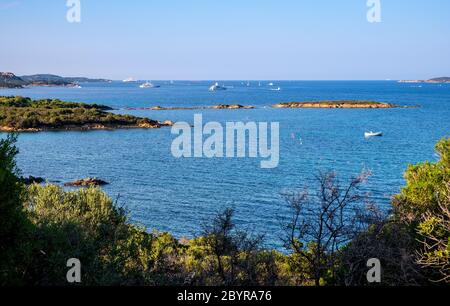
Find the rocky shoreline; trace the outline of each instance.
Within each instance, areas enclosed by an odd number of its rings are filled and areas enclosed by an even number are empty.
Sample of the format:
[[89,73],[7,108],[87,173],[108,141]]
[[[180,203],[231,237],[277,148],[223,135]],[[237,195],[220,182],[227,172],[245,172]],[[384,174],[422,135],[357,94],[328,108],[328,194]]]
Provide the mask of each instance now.
[[238,104],[218,104],[220,105],[210,106],[204,106],[182,107],[164,107],[160,106],[148,107],[135,108],[129,107],[125,108],[125,110],[144,110],[161,111],[182,110],[200,110],[215,109],[219,110],[228,109],[253,109],[256,107],[252,106],[246,106]]
[[44,127],[26,128],[17,128],[5,126],[0,126],[0,132],[5,132],[12,133],[10,132],[27,133],[33,133],[49,131],[84,131],[107,130],[130,129],[157,129],[163,127],[173,126],[175,124],[171,121],[168,120],[163,122],[155,121],[152,123],[145,123],[134,125],[114,125],[92,124],[88,124],[80,126],[72,125],[54,127],[42,126]]
[[347,100],[338,101],[318,101],[296,102],[288,102],[273,104],[272,107],[275,108],[321,108],[350,109],[381,109],[400,108],[401,106],[396,105],[388,103],[369,101]]

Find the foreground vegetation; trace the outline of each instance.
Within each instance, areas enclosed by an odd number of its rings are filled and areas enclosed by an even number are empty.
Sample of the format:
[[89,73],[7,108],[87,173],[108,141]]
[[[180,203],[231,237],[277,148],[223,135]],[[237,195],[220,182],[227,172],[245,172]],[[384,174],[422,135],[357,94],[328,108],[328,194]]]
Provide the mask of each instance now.
[[145,229],[130,223],[125,210],[97,188],[82,189],[70,192],[53,185],[33,185],[26,187],[20,181],[15,159],[18,152],[15,146],[16,136],[11,135],[0,142],[0,285],[66,285],[66,261],[70,258],[79,258],[82,264],[82,285],[348,285],[368,285],[366,263],[369,258],[379,258],[382,264],[382,285],[409,285],[444,284],[449,282],[450,225],[450,139],[443,140],[436,146],[441,159],[436,163],[427,163],[411,166],[406,172],[407,184],[393,200],[393,213],[388,216],[380,212],[359,189],[369,175],[363,174],[354,178],[346,184],[341,184],[334,173],[320,173],[317,177],[317,194],[307,190],[287,192],[284,196],[292,214],[283,221],[285,253],[264,248],[263,238],[238,229],[233,222],[233,210],[226,209],[204,225],[200,236],[191,240],[178,240],[168,233],[148,233]]
[[162,126],[159,122],[145,118],[141,118],[128,115],[120,115],[107,112],[111,108],[100,105],[69,102],[65,102],[55,99],[34,100],[24,97],[19,96],[15,97],[0,97],[0,131],[29,131],[52,130],[85,129],[126,128],[156,128]]

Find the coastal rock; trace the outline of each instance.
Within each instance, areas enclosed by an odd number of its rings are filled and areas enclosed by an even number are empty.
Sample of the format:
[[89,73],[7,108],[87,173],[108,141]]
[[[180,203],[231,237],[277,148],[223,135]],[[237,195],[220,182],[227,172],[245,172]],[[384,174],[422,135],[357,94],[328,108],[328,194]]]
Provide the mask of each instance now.
[[175,125],[175,122],[174,122],[170,120],[167,120],[161,123],[162,126],[171,126]]
[[107,182],[97,178],[84,178],[86,179],[82,179],[71,182],[65,183],[64,186],[73,187],[80,187],[97,186],[101,186],[109,184]]
[[306,102],[296,102],[278,103],[271,106],[277,108],[329,108],[352,109],[381,109],[396,108],[400,106],[392,104],[380,102],[368,101],[346,100],[341,101],[328,101]]
[[221,105],[209,106],[202,106],[182,107],[169,107],[155,106],[150,108],[150,110],[160,111],[165,110],[193,110],[214,109],[252,109],[256,108],[253,106],[245,106],[238,104],[219,104]]
[[159,111],[168,110],[191,110],[206,109],[207,107],[172,107],[168,107],[157,106],[149,108],[149,110]]
[[138,127],[140,128],[151,129],[155,128],[159,128],[161,127],[161,123],[157,122],[159,121],[152,120],[145,118],[143,119],[141,119],[138,123]]
[[213,109],[252,109],[255,107],[251,106],[245,106],[238,104],[232,104],[228,105],[226,104],[223,104],[219,105],[210,107]]

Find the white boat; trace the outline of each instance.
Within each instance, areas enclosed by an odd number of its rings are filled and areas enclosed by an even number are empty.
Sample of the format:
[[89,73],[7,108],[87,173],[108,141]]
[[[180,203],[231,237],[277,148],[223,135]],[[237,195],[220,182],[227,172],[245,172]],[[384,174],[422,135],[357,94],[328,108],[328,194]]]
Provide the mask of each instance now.
[[375,132],[369,131],[371,132],[365,132],[365,138],[375,137],[379,137],[383,136],[383,133],[381,132]]
[[281,88],[279,87],[275,88],[272,88],[269,90],[274,91],[281,91]]
[[71,88],[77,89],[81,89],[82,88],[79,84],[76,83],[72,84],[66,85],[66,87]]
[[209,91],[214,91],[224,90],[228,89],[224,86],[220,86],[217,82],[209,88]]
[[126,83],[131,82],[135,82],[136,80],[134,78],[130,77],[131,78],[124,79],[123,82]]
[[155,85],[150,82],[146,81],[148,82],[146,82],[138,87],[142,88],[156,88],[161,87],[156,85]]
[[273,84],[272,82],[267,85],[269,86],[274,86],[274,82]]

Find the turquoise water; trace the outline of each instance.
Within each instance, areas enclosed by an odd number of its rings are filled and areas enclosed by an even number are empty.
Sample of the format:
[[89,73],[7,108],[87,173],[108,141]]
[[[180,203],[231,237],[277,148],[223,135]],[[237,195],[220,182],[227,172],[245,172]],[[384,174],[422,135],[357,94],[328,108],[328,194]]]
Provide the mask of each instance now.
[[[343,180],[365,169],[372,171],[373,175],[364,187],[371,195],[372,199],[387,209],[390,197],[398,191],[404,182],[402,174],[409,163],[436,159],[433,148],[436,141],[450,134],[450,84],[402,84],[391,81],[368,82],[362,81],[310,81],[274,82],[276,87],[280,86],[282,90],[278,92],[269,91],[267,82],[251,82],[250,88],[241,82],[219,82],[231,87],[228,91],[210,93],[207,88],[212,82],[195,82],[181,81],[173,83],[156,81],[162,88],[141,89],[135,84],[116,82],[109,84],[83,84],[81,89],[61,88],[41,88],[0,90],[0,95],[21,95],[36,98],[59,98],[65,100],[101,103],[117,108],[118,112],[150,117],[154,119],[193,122],[194,113],[203,113],[203,121],[280,121],[280,165],[274,169],[260,169],[260,159],[175,159],[169,150],[174,137],[168,128],[156,130],[132,130],[73,132],[46,132],[35,134],[21,134],[19,141],[20,154],[17,162],[25,175],[43,176],[53,182],[60,183],[94,175],[111,183],[103,189],[128,208],[133,220],[149,228],[172,232],[179,237],[199,234],[201,223],[222,208],[230,206],[236,208],[236,220],[241,226],[266,235],[268,244],[278,245],[280,233],[279,219],[287,212],[280,193],[286,189],[314,186],[314,176],[318,170],[336,170]],[[274,109],[267,107],[276,102],[313,100],[366,99],[411,106],[420,104],[422,108],[388,109],[384,110]],[[234,103],[257,106],[254,110],[150,111],[124,109],[157,106],[191,106],[214,105],[224,103]],[[384,131],[385,137],[365,140],[364,131]]]

